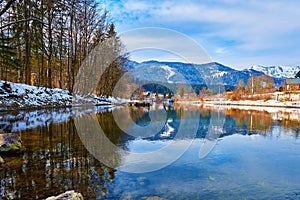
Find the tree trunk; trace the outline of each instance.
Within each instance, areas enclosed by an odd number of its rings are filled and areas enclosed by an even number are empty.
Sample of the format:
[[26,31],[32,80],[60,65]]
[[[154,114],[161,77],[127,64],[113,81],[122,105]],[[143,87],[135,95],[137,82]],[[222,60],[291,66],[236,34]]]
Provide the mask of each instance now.
[[[31,55],[31,36],[30,23],[31,22],[27,21],[25,23],[24,37],[25,45],[24,65],[25,71],[25,82],[26,84],[30,84],[31,78],[31,61],[30,63]],[[25,20],[30,18],[30,12],[31,12],[27,7],[29,3],[28,1],[25,1],[23,7]]]
[[52,27],[52,11],[53,13],[52,2],[50,1],[48,1],[47,10],[48,34],[48,56],[47,63],[48,61],[47,68],[47,87],[52,88],[52,64],[53,44]]

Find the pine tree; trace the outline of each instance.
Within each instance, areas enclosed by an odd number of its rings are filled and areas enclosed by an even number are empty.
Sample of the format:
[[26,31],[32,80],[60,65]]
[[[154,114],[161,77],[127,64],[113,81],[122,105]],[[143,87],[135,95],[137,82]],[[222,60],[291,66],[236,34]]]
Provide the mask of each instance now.
[[0,40],[0,63],[1,75],[1,79],[6,81],[7,79],[7,74],[9,70],[10,69],[17,70],[20,66],[19,60],[17,59],[16,58],[16,52],[15,52],[13,47],[10,46],[11,42],[11,38],[6,38],[8,37],[3,36],[3,33],[1,33]]
[[112,62],[104,72],[99,82],[98,88],[99,94],[107,96],[111,96],[115,87],[116,84],[120,78],[121,78],[125,71],[124,66],[124,64],[127,58],[123,55],[120,55],[122,49],[122,45],[118,36],[115,30],[114,24],[111,24],[106,35],[106,39],[112,38],[112,44],[114,52],[112,53],[116,54],[113,56],[118,58]]

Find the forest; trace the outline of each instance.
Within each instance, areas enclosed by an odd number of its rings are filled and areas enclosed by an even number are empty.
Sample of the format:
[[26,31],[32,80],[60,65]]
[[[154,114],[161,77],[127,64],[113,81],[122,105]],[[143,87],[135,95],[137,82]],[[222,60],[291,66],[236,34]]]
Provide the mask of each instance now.
[[[116,33],[112,17],[101,2],[94,0],[0,0],[0,79],[2,80],[52,88],[57,88],[66,89],[72,92],[76,75],[82,63],[89,53],[99,44],[109,38],[113,37],[117,38],[116,49],[117,54],[121,52],[122,45]],[[105,72],[101,77],[101,81],[113,85],[124,72],[123,63],[124,59],[118,59],[107,68]],[[104,88],[104,84],[99,83],[100,88],[97,88],[103,93],[109,95],[110,89]]]

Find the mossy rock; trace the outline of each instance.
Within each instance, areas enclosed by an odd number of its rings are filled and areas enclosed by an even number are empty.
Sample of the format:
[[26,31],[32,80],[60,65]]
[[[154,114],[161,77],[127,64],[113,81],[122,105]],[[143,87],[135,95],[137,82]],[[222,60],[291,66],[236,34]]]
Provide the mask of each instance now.
[[0,153],[6,153],[19,152],[23,150],[23,147],[22,142],[19,136],[15,134],[7,133],[9,134],[0,134]]

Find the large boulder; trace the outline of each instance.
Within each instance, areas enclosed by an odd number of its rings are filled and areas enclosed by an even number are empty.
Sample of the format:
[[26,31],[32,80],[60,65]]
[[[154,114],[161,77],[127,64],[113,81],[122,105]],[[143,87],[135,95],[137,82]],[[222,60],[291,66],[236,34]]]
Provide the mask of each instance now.
[[0,134],[0,153],[5,153],[18,152],[23,150],[22,142],[19,136],[15,134],[9,133],[7,134]]
[[81,193],[78,193],[74,191],[68,191],[64,193],[59,195],[60,196],[53,197],[55,196],[47,198],[46,200],[83,200],[83,195],[82,197]]

